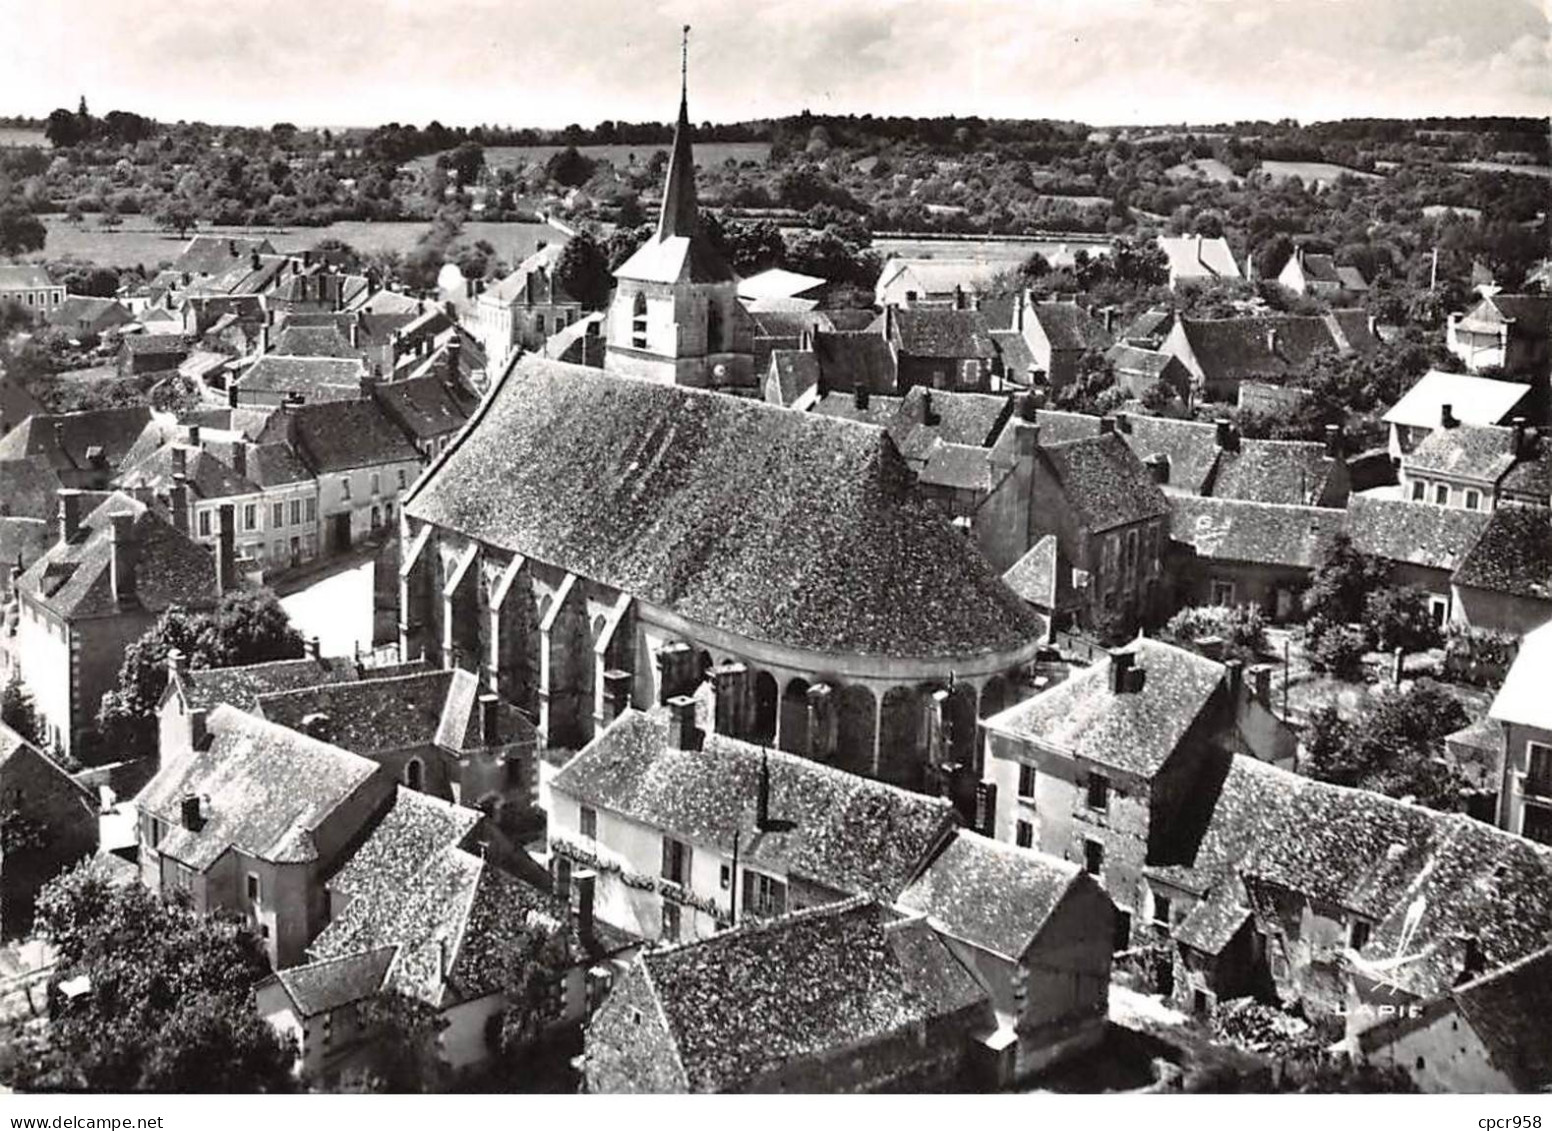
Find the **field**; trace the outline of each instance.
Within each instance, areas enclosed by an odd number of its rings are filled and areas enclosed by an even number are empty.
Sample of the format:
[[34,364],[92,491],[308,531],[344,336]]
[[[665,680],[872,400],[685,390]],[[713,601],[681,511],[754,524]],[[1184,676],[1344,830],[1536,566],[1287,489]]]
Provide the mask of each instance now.
[[1223,162],[1215,158],[1204,158],[1174,166],[1167,170],[1167,175],[1174,179],[1189,179],[1199,177],[1218,183],[1228,183],[1235,179],[1233,171]]
[[1375,174],[1367,173],[1331,163],[1278,161],[1267,160],[1261,163],[1258,170],[1277,181],[1293,176],[1299,177],[1307,186],[1312,184],[1321,187],[1329,185],[1344,175],[1373,180],[1381,179]]
[[897,255],[913,258],[930,258],[1005,263],[1011,267],[1021,263],[1036,251],[1049,259],[1065,247],[1069,253],[1081,247],[1090,248],[1090,254],[1108,252],[1110,243],[1104,238],[1097,241],[1068,241],[1033,239],[987,240],[940,240],[905,238],[877,238],[873,244],[884,256]]
[[[769,162],[771,145],[767,142],[695,142],[696,163],[703,167],[720,165],[730,158],[739,164],[748,161],[763,165]],[[647,163],[655,152],[661,151],[667,156],[671,147],[668,142],[656,145],[588,145],[577,147],[580,153],[594,161],[607,161],[617,168],[626,168],[635,163]],[[486,164],[492,169],[519,168],[531,164],[542,164],[555,154],[564,150],[564,145],[489,147],[485,149]],[[424,169],[433,166],[437,155],[428,155],[411,162],[412,166]]]
[[13,127],[0,127],[0,148],[21,147],[36,147],[49,148],[50,146],[42,130],[28,129]]
[[[187,240],[148,226],[142,217],[129,217],[118,231],[99,230],[92,215],[79,226],[68,223],[61,215],[44,216],[48,232],[44,253],[49,258],[73,257],[122,268],[143,265],[149,269],[175,258]],[[346,221],[319,228],[255,229],[235,227],[201,226],[200,234],[235,235],[265,235],[281,253],[307,250],[326,238],[340,239],[363,253],[410,250],[429,224],[422,222],[388,222]],[[566,242],[566,235],[547,224],[523,223],[470,222],[463,226],[464,239],[487,239],[507,263],[513,264],[532,253],[540,240],[553,244]]]
[[1512,164],[1488,161],[1456,162],[1453,167],[1468,171],[1493,172],[1505,172],[1547,179],[1552,179],[1552,166]]
[[1474,207],[1435,204],[1423,206],[1421,210],[1423,215],[1431,219],[1436,219],[1453,213],[1459,216],[1475,220],[1480,220],[1482,216],[1482,210]]

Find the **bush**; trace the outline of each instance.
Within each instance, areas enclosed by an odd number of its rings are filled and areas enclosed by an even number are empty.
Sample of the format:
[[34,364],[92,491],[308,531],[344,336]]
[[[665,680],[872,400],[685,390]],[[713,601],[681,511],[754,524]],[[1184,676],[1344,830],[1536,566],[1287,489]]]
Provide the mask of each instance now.
[[1217,637],[1223,641],[1225,658],[1237,658],[1249,663],[1255,662],[1265,649],[1265,617],[1258,606],[1222,606],[1189,606],[1176,613],[1165,626],[1163,636],[1185,647],[1195,647],[1203,638]]
[[1312,621],[1309,630],[1307,653],[1312,666],[1318,671],[1327,673],[1340,680],[1358,682],[1364,678],[1363,658],[1370,649],[1370,634],[1362,627],[1349,624],[1332,624],[1322,621]]
[[1438,647],[1442,641],[1442,633],[1433,616],[1426,592],[1417,586],[1397,588],[1387,586],[1370,592],[1364,605],[1364,621],[1372,635],[1377,648],[1387,652],[1399,648],[1407,652],[1416,652]]
[[1469,785],[1444,759],[1444,738],[1470,721],[1458,700],[1439,684],[1421,679],[1406,692],[1381,697],[1367,714],[1352,723],[1340,718],[1332,707],[1316,712],[1305,735],[1305,764],[1300,768],[1313,779],[1369,790],[1397,798],[1411,798],[1424,805],[1445,811],[1463,810]]

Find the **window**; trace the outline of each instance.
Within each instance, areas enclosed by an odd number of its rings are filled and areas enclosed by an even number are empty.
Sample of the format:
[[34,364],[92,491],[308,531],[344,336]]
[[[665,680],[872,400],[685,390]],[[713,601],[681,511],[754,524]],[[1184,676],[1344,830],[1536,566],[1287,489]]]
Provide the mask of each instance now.
[[1104,862],[1104,846],[1099,842],[1091,840],[1084,840],[1084,863],[1086,872],[1091,875],[1098,876],[1102,874]]
[[1171,902],[1170,898],[1154,894],[1153,899],[1153,921],[1157,924],[1167,928],[1170,924]]
[[399,468],[397,474],[397,480],[398,488],[401,492],[407,488],[407,473],[405,469]]
[[370,525],[373,530],[377,529],[381,526],[382,520],[381,511],[378,506],[372,506],[371,513]]
[[261,886],[260,877],[255,873],[249,872],[246,877],[246,896],[248,901],[255,904],[261,902]]
[[1101,572],[1107,575],[1113,575],[1117,569],[1117,561],[1119,550],[1118,535],[1106,535],[1103,543]]
[[544,314],[540,313],[535,316],[535,322],[536,334],[543,336],[546,332],[546,319]]
[[1015,834],[1016,846],[1027,848],[1033,847],[1033,825],[1028,821],[1019,819],[1016,823]]
[[583,838],[590,839],[597,839],[597,811],[588,806],[580,806],[580,831]]
[[662,862],[661,875],[664,879],[687,886],[690,878],[691,847],[665,835],[662,841]]
[[1536,742],[1527,742],[1527,770],[1524,785],[1524,793],[1545,797],[1552,797],[1552,746]]
[[1350,924],[1349,937],[1349,946],[1356,951],[1361,950],[1368,942],[1370,935],[1370,923],[1360,919],[1356,919]]
[[279,528],[284,525],[284,518],[285,508],[283,503],[276,502],[272,506],[272,527]]
[[167,826],[165,822],[157,818],[151,818],[151,824],[150,839],[152,847],[155,848],[159,846],[166,834]]
[[1090,809],[1103,811],[1108,809],[1109,781],[1103,774],[1091,774],[1088,779],[1087,786],[1087,804]]
[[786,910],[787,885],[782,881],[759,873],[745,870],[743,885],[743,909],[746,914],[762,918],[781,916]]
[[634,298],[632,310],[632,326],[631,331],[633,348],[642,349],[647,348],[647,304],[645,295],[638,292]]
[[1034,766],[1026,765],[1019,765],[1018,796],[1022,799],[1034,799],[1035,793],[1037,771]]
[[1412,501],[1423,501],[1425,497],[1425,484],[1421,481],[1414,480],[1411,489],[1411,497]]
[[661,936],[663,940],[670,942],[678,942],[681,935],[681,907],[676,903],[665,900],[662,906],[662,923]]
[[258,521],[257,515],[258,511],[257,505],[252,503],[244,504],[244,527],[245,531],[252,531],[257,529]]
[[978,363],[973,360],[967,360],[962,364],[961,373],[961,383],[964,387],[973,388],[980,384],[980,369]]
[[348,500],[351,498],[351,484],[348,476],[343,476],[340,481],[341,493],[342,498]]
[[1523,809],[1522,826],[1522,834],[1525,838],[1545,844],[1552,844],[1552,808],[1534,804],[1526,804]]
[[376,495],[380,493],[380,473],[374,470],[370,475],[370,491],[372,495]]
[[209,510],[203,510],[199,512],[198,518],[199,534],[203,537],[208,537],[211,533],[211,515]]
[[732,870],[730,864],[722,864],[720,870],[720,888],[725,891],[730,889],[732,881]]
[[423,787],[423,777],[424,767],[419,758],[413,758],[406,764],[405,773],[405,782],[410,789],[420,791]]
[[1138,557],[1139,537],[1137,529],[1133,529],[1126,532],[1124,569],[1127,574],[1133,574],[1136,570]]
[[1464,498],[1464,504],[1466,509],[1476,511],[1479,507],[1479,492],[1475,490],[1466,490]]
[[1434,500],[1437,505],[1447,505],[1448,501],[1449,491],[1448,486],[1444,484],[1437,484],[1434,490]]
[[1213,580],[1211,584],[1211,604],[1217,606],[1228,606],[1233,605],[1235,596],[1235,587],[1232,582]]
[[306,507],[306,519],[309,523],[316,521],[317,515],[317,501],[314,497],[305,499]]

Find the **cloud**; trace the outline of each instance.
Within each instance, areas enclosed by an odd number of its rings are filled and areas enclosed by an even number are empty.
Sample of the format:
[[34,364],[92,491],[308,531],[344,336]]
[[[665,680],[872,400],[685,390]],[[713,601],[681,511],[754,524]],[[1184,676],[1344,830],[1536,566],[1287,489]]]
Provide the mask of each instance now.
[[0,4],[0,112],[44,113],[85,93],[95,109],[128,108],[163,117],[266,124],[282,118],[308,124],[375,124],[386,120],[549,125],[667,118],[676,102],[679,24],[692,24],[692,111],[698,119],[731,120],[799,111],[1052,117],[1111,122],[1467,113],[1546,114],[1552,107],[1548,7],[1531,0],[1175,0],[726,0],[663,0],[656,4],[571,0],[561,8],[528,0],[269,0],[260,5],[198,0],[156,6],[119,0],[75,0],[70,4]]

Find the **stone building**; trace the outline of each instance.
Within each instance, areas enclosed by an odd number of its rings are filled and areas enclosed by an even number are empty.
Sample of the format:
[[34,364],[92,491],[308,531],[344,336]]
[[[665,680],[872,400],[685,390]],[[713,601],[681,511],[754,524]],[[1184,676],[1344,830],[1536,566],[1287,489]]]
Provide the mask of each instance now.
[[980,553],[916,492],[909,468],[886,433],[873,426],[527,357],[505,374],[467,430],[406,497],[399,625],[403,654],[478,672],[482,683],[537,719],[542,745],[579,749],[627,704],[653,705],[692,690],[716,664],[743,663],[751,683],[747,739],[807,754],[909,787],[923,787],[937,764],[975,760],[974,719],[1006,704],[1020,669],[1037,653],[1045,626],[1009,591]]
[[75,781],[65,771],[9,727],[0,722],[0,938],[11,938],[31,932],[36,895],[41,887],[59,873],[96,850],[98,843],[98,805],[91,791]]
[[1552,355],[1552,295],[1533,295],[1490,294],[1465,314],[1452,313],[1448,320],[1446,346],[1473,373],[1500,368],[1509,373],[1545,376],[1547,364]]
[[1503,728],[1497,758],[1500,777],[1495,819],[1497,826],[1537,842],[1552,845],[1552,704],[1548,700],[1548,689],[1552,687],[1552,621],[1524,636],[1514,662],[1490,708],[1489,717]]
[[566,292],[553,273],[560,247],[542,247],[505,277],[479,294],[475,303],[473,322],[475,335],[480,339],[492,370],[499,372],[515,352],[541,351],[551,336],[578,321],[584,315],[581,303]]

